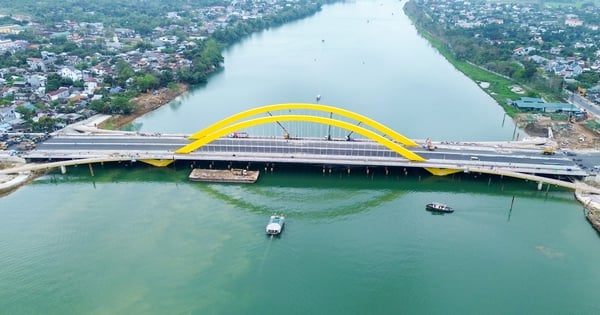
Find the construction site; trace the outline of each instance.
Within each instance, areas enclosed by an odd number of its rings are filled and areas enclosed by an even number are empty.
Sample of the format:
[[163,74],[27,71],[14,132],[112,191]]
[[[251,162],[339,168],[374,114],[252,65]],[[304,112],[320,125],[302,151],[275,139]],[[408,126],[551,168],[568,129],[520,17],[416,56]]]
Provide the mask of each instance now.
[[553,138],[556,143],[556,148],[573,149],[596,149],[600,148],[600,132],[594,131],[588,127],[590,118],[578,119],[566,117],[556,117],[540,114],[529,114],[519,114],[516,118],[516,124],[526,132],[528,136],[535,137],[546,137]]

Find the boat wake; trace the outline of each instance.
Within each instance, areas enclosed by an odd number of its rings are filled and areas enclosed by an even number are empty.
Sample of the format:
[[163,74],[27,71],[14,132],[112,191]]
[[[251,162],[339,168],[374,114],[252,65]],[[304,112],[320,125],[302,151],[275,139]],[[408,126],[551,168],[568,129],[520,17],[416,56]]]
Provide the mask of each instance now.
[[266,247],[261,259],[259,267],[258,275],[259,277],[262,273],[264,268],[264,265],[269,255],[270,251],[273,241],[274,235],[269,235],[269,239],[267,247]]

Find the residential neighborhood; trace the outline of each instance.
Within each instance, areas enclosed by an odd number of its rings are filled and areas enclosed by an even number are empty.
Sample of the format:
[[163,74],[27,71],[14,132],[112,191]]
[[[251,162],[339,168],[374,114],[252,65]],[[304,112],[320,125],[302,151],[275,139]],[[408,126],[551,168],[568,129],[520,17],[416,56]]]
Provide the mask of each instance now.
[[[0,55],[7,57],[0,65],[0,132],[15,131],[48,132],[65,125],[88,117],[98,112],[111,113],[128,113],[132,110],[130,104],[116,106],[118,98],[130,99],[136,93],[155,93],[173,82],[193,84],[204,81],[206,75],[220,66],[220,48],[211,48],[211,37],[228,35],[224,31],[234,27],[292,12],[298,11],[304,14],[304,8],[311,6],[318,9],[320,2],[270,1],[235,1],[226,6],[188,7],[183,11],[162,12],[164,16],[155,18],[166,26],[157,26],[147,32],[139,31],[125,25],[117,27],[106,25],[103,21],[87,22],[95,12],[83,12],[81,21],[68,20],[52,23],[42,23],[28,16],[14,14],[0,15],[0,19],[15,23],[0,25]],[[1,66],[11,57],[16,60],[11,66]],[[222,47],[227,44],[221,41],[217,44]]]
[[521,79],[537,84],[536,89],[546,84],[546,88],[557,90],[568,88],[575,90],[580,87],[584,89],[581,93],[597,103],[600,103],[598,82],[600,66],[600,19],[600,8],[588,2],[578,6],[574,3],[512,2],[429,0],[417,0],[415,12],[423,12],[425,18],[419,21],[431,32],[442,38],[458,59],[464,59],[513,79]]

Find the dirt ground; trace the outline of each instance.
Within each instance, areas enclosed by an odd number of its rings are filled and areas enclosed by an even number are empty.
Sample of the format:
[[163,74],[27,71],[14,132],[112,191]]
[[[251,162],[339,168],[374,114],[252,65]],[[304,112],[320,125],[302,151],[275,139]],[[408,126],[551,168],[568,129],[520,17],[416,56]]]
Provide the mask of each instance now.
[[554,121],[549,117],[537,114],[522,114],[516,118],[518,126],[524,129],[528,136],[536,137],[548,137],[548,127],[552,129],[552,134],[558,146],[562,148],[579,149],[595,149],[600,148],[600,135],[586,128],[586,121],[583,121],[571,123],[567,121]]
[[165,88],[156,91],[156,93],[145,93],[131,100],[135,107],[133,113],[129,115],[114,115],[99,127],[108,129],[115,128],[119,128],[128,124],[135,120],[135,119],[168,103],[180,95],[188,91],[188,86],[183,84],[178,84],[179,88],[178,90],[172,90]]

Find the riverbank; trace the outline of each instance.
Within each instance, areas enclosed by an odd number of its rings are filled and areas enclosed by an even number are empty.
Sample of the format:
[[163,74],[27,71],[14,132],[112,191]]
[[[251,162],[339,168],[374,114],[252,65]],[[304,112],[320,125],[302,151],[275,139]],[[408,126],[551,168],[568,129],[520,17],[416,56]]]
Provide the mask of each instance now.
[[441,54],[446,60],[467,77],[474,82],[500,106],[508,116],[512,118],[515,124],[523,130],[528,137],[548,137],[548,128],[552,128],[555,141],[563,147],[571,149],[586,149],[597,148],[595,139],[598,135],[587,127],[586,121],[571,123],[566,122],[567,116],[563,117],[564,121],[556,120],[551,116],[526,112],[520,112],[513,106],[509,100],[515,100],[528,95],[528,91],[536,94],[543,94],[539,91],[534,90],[515,81],[508,77],[489,70],[484,67],[471,62],[458,60],[448,46],[444,44],[441,40],[418,23],[416,13],[405,5],[404,12],[411,21],[420,36],[427,40],[431,46]]
[[[63,132],[95,132],[99,129],[106,129],[102,132],[120,132],[119,129],[129,124],[139,117],[144,115],[169,103],[189,91],[189,85],[179,83],[176,88],[164,88],[152,93],[144,93],[130,100],[134,104],[135,108],[134,112],[129,115],[97,115],[86,120],[68,126],[55,134]],[[0,175],[0,197],[10,193],[32,181],[41,174],[32,172],[18,174]],[[0,169],[16,167],[25,164],[25,160],[19,157],[9,155],[0,157]]]
[[178,83],[176,88],[163,88],[153,93],[144,93],[130,100],[134,105],[134,110],[132,114],[124,115],[113,115],[108,119],[101,123],[98,128],[113,130],[122,128],[131,123],[136,119],[171,102],[189,91],[189,85],[181,83]]
[[575,191],[575,198],[584,206],[585,212],[585,216],[588,221],[597,232],[600,233],[600,195],[596,195],[584,193],[580,191]]
[[[37,175],[32,172],[25,172],[27,173],[15,174],[0,174],[0,197],[6,195],[10,193],[19,187],[32,181]],[[20,166],[26,164],[25,160],[19,157],[13,156],[6,157],[2,157],[0,160],[0,169],[9,168]]]

